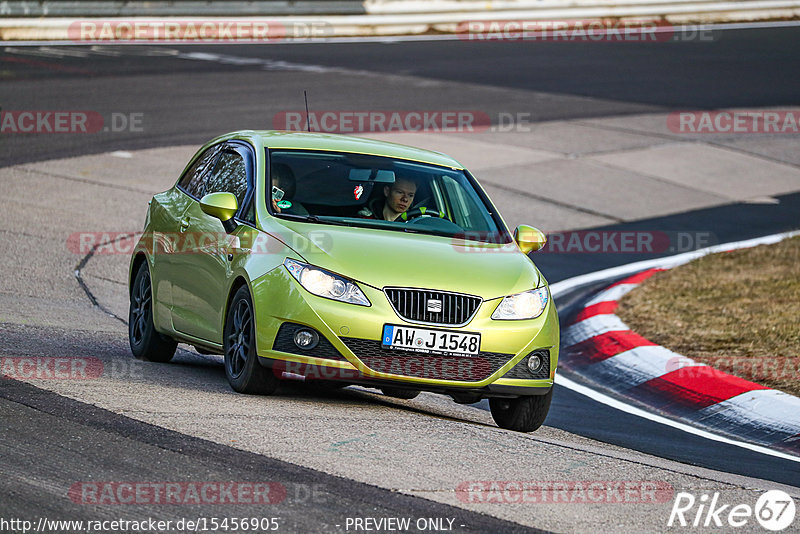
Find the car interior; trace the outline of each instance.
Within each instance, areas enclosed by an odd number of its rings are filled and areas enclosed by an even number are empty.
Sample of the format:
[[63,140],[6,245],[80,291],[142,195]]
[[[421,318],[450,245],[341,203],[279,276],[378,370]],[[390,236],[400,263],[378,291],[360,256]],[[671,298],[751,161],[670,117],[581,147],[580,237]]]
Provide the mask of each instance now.
[[[449,236],[464,236],[468,239],[506,241],[507,237],[492,214],[493,209],[482,197],[463,171],[419,162],[371,155],[287,149],[278,149],[269,151],[270,171],[269,187],[277,187],[280,191],[271,191],[279,212],[269,203],[269,211],[276,216],[329,218],[327,223],[399,229],[398,225],[404,224],[403,229]],[[416,194],[404,220],[386,221],[373,216],[376,211],[382,209],[385,187],[403,178],[417,184]]]
[[364,217],[360,212],[366,207],[373,206],[384,199],[384,186],[389,185],[397,179],[412,179],[417,185],[417,191],[411,209],[423,207],[439,211],[439,206],[434,200],[430,183],[431,173],[415,172],[406,169],[401,176],[393,170],[386,169],[358,167],[347,161],[327,161],[321,166],[319,160],[314,160],[317,164],[311,165],[299,158],[282,158],[277,163],[273,157],[270,183],[279,187],[283,192],[283,199],[291,202],[291,207],[281,209],[281,213],[342,217]]

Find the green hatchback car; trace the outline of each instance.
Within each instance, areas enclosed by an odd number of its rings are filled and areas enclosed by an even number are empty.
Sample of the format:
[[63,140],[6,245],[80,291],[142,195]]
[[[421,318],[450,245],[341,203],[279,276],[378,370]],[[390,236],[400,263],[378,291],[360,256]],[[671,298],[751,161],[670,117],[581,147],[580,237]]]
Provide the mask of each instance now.
[[173,188],[151,199],[144,228],[130,262],[129,340],[134,357],[164,363],[173,357],[178,341],[192,345],[201,353],[223,354],[225,373],[234,391],[270,395],[285,378],[301,379],[327,387],[358,385],[381,389],[385,395],[409,399],[424,391],[448,395],[458,403],[474,403],[487,397],[494,420],[503,428],[527,432],[542,426],[549,409],[559,351],[559,323],[546,281],[527,254],[544,246],[544,233],[524,225],[511,233],[483,189],[459,162],[441,153],[356,137],[281,131],[239,131],[212,140],[196,153]]

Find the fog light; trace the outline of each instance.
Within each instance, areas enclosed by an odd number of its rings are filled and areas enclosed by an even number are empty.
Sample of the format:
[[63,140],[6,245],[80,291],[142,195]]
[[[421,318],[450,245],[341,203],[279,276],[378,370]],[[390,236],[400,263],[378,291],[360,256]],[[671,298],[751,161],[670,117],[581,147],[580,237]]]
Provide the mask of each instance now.
[[313,349],[318,344],[319,340],[318,334],[312,330],[303,328],[296,331],[293,337],[294,342],[298,348],[306,350]]
[[536,373],[540,369],[542,365],[542,357],[538,354],[532,354],[528,359],[527,365],[529,369],[532,373]]

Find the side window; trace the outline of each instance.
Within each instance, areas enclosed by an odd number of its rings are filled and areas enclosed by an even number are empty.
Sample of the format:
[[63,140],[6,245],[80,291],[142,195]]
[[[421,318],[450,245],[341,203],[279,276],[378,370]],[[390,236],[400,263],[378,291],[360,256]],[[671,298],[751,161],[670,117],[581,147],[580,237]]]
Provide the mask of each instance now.
[[226,149],[219,157],[212,173],[206,182],[205,194],[216,192],[228,192],[232,193],[236,196],[238,205],[242,206],[246,195],[248,186],[246,166],[243,156],[234,150]]
[[204,178],[221,149],[221,145],[216,145],[206,150],[184,174],[181,178],[178,184],[182,189],[191,195],[199,199],[205,194],[205,185]]

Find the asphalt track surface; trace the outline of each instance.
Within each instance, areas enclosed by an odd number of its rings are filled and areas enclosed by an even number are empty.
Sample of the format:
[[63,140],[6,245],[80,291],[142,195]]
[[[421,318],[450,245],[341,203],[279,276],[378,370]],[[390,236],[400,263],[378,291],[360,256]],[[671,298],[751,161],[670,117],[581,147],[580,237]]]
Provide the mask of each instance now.
[[[160,480],[178,473],[188,481],[251,481],[255,473],[283,486],[285,494],[277,493],[269,517],[277,518],[281,530],[293,532],[331,531],[344,524],[353,511],[364,510],[375,516],[450,518],[458,530],[464,532],[538,532],[532,529],[472,512],[364,484],[354,484],[349,480],[181,434],[131,419],[15,381],[0,389],[3,434],[15,437],[14,446],[4,450],[7,473],[2,482],[4,515],[18,515],[27,509],[42,516],[56,518],[65,512],[61,485],[72,487],[76,480]],[[175,522],[186,517],[207,517],[207,507],[200,504],[165,514],[163,506],[154,505],[140,512]],[[76,506],[75,502],[66,510],[72,520],[116,519],[119,514],[114,510],[98,513],[97,509]],[[226,516],[253,517],[247,503],[225,509]],[[59,452],[45,457],[29,454],[38,448]],[[46,479],[45,487],[30,482]],[[87,467],[91,467],[91,477],[87,477]]]
[[[81,57],[90,47],[6,47],[1,51],[0,106],[4,109],[93,110],[107,117],[112,113],[144,113],[143,132],[98,132],[88,141],[78,136],[3,136],[0,160],[3,165],[113,150],[202,143],[222,132],[269,127],[276,112],[303,109],[303,90],[308,90],[310,110],[480,110],[496,120],[499,113],[528,113],[533,121],[610,116],[653,111],[742,107],[771,107],[796,104],[800,93],[800,52],[797,47],[800,28],[786,28],[712,32],[712,41],[637,43],[432,42],[193,46],[100,46]],[[364,71],[376,74],[371,78],[351,74]],[[225,57],[202,58],[203,52]],[[246,63],[259,58],[267,63]]]
[[[536,120],[597,117],[688,108],[759,107],[798,105],[800,54],[797,29],[727,31],[711,43],[573,45],[564,43],[385,43],[168,47],[191,58],[161,53],[166,47],[103,47],[85,55],[70,53],[82,47],[6,49],[0,55],[0,105],[5,109],[89,109],[104,113],[144,113],[145,132],[103,132],[92,135],[2,135],[1,166],[115,150],[202,143],[217,134],[234,129],[268,127],[275,112],[302,107],[302,90],[308,89],[313,109],[482,109],[489,114],[527,112]],[[322,481],[330,498],[297,509],[291,501],[281,511],[295,532],[331,525],[348,510],[373,510],[373,515],[456,516],[473,531],[511,531],[523,527],[491,517],[324,474],[146,424],[24,384],[4,383],[1,389],[3,434],[19,438],[2,444],[12,475],[3,479],[3,511],[33,511],[61,493],[51,474],[66,465],[63,481],[79,480],[82,469],[92,468],[92,477],[121,480],[131,477],[170,479],[170,472],[203,479],[247,480],[247,469],[274,470],[274,479],[300,484]],[[800,478],[797,465],[700,439],[611,410],[559,387],[546,425],[683,463],[795,485]],[[609,227],[675,230],[711,229],[720,243],[792,229],[798,225],[800,195],[784,195],[776,205],[735,204]],[[561,254],[535,259],[551,282],[639,259],[622,254],[586,257]],[[68,344],[81,345],[66,332],[34,333],[5,326],[1,349],[44,356]],[[125,352],[117,340],[97,339],[113,352]],[[75,513],[79,508],[62,508],[54,498],[51,511]],[[241,58],[269,59],[268,69]],[[374,80],[352,75],[353,71],[377,73]],[[87,518],[107,511],[81,509]],[[63,454],[55,459],[44,451],[53,448]],[[206,52],[217,59],[197,59]],[[297,66],[318,65],[315,71]]]

